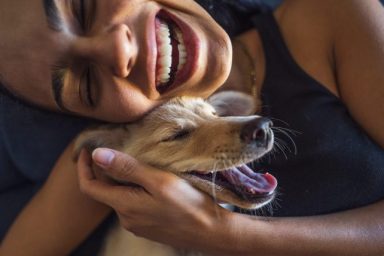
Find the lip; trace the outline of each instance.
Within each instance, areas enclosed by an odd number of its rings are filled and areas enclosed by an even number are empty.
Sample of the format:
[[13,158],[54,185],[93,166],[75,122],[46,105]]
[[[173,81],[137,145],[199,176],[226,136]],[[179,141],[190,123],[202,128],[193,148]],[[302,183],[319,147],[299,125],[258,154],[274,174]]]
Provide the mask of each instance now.
[[147,75],[149,84],[156,92],[156,69],[157,53],[158,55],[157,48],[156,38],[155,23],[155,19],[158,13],[158,11],[154,11],[156,12],[151,13],[148,18],[146,27],[147,29],[147,36],[146,40],[147,54],[146,64],[147,70]]
[[158,53],[156,39],[155,22],[155,18],[158,17],[168,20],[167,19],[176,24],[181,31],[183,36],[184,43],[186,48],[187,55],[187,59],[182,69],[177,72],[174,79],[173,83],[164,91],[161,93],[166,93],[176,88],[180,85],[187,81],[191,77],[192,77],[198,66],[198,59],[200,48],[200,41],[193,29],[183,21],[167,10],[161,9],[151,18],[153,21],[151,28],[151,43],[152,53],[150,54],[151,60],[150,59],[151,80],[151,84],[153,84],[156,89],[156,75],[157,55]]

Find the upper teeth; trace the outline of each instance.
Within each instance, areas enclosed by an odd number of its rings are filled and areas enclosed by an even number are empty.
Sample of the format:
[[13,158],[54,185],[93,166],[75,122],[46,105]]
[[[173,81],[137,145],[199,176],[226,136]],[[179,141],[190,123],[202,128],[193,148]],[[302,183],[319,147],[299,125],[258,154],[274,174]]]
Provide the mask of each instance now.
[[[164,84],[168,82],[170,78],[170,74],[172,65],[172,50],[170,30],[169,25],[163,21],[160,21],[160,25],[157,31],[158,55],[158,69],[156,79],[156,84]],[[186,55],[186,50],[183,37],[181,32],[178,28],[174,28],[174,32],[177,40],[179,42],[178,46],[179,56],[179,63],[177,68],[177,72],[183,67],[186,61],[187,53]]]

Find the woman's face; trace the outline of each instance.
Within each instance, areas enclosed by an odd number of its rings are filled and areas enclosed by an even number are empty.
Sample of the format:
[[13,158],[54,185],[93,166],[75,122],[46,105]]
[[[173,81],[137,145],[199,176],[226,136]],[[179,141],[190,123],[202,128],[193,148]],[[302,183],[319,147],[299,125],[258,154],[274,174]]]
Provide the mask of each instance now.
[[0,70],[2,78],[11,91],[31,102],[50,109],[59,109],[81,115],[114,122],[124,122],[136,119],[168,98],[179,95],[186,95],[206,97],[219,87],[228,76],[231,64],[232,56],[230,41],[227,35],[203,9],[192,0],[35,0],[6,0],[10,15],[5,17],[0,28],[2,38],[7,38],[0,56],[8,61],[0,63]]

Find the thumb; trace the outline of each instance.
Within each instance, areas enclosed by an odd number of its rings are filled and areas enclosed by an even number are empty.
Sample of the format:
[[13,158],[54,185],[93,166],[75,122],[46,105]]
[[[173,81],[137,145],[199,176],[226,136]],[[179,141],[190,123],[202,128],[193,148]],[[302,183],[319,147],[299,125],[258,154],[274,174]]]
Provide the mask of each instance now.
[[153,179],[154,172],[154,168],[144,165],[132,157],[124,153],[114,150],[106,148],[98,148],[93,151],[92,156],[94,162],[104,170],[105,170],[107,175],[113,178],[118,181],[122,181],[124,183],[131,182],[129,183],[134,183],[148,189],[150,185],[148,181]]

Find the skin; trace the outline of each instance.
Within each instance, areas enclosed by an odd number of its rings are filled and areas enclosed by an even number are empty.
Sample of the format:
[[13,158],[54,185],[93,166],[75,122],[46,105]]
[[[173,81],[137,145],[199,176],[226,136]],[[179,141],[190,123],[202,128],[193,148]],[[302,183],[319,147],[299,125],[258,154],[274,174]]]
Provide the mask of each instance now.
[[[230,70],[232,51],[230,40],[226,34],[201,7],[191,0],[185,1],[163,0],[159,1],[143,0],[84,1],[86,19],[92,20],[82,27],[74,10],[78,10],[80,1],[56,1],[58,13],[62,21],[58,31],[48,27],[41,0],[24,0],[16,2],[9,0],[2,0],[0,4],[1,10],[0,37],[8,39],[1,42],[0,58],[10,60],[0,64],[0,70],[3,81],[14,94],[44,108],[60,111],[54,100],[51,88],[51,71],[54,66],[64,73],[63,80],[63,106],[70,113],[113,122],[126,122],[136,119],[165,100],[177,95],[193,95],[206,97],[219,87],[227,77]],[[193,29],[200,41],[198,60],[199,68],[182,84],[169,92],[161,94],[155,88],[154,75],[147,66],[148,59],[156,61],[156,55],[152,55],[149,49],[156,46],[147,44],[155,41],[147,35],[148,18],[160,9],[167,10],[178,17]],[[90,106],[78,93],[85,90],[84,72],[90,70],[91,93],[95,106]],[[13,24],[21,24],[15,32]]]
[[[78,163],[79,184],[82,191],[97,200],[111,207],[116,211],[123,226],[138,235],[176,246],[190,248],[220,255],[349,255],[380,255],[384,250],[384,233],[382,229],[384,204],[380,202],[361,208],[320,216],[293,218],[258,218],[229,212],[216,206],[210,198],[189,186],[186,182],[169,173],[163,172],[142,164],[126,155],[116,152],[106,155],[100,149],[93,153],[93,160],[110,175],[139,184],[146,190],[108,184],[93,177],[90,167],[92,159],[83,152]],[[384,119],[378,118],[384,115],[384,107],[382,101],[384,93],[384,76],[380,67],[384,66],[384,53],[381,48],[384,43],[384,11],[377,0],[343,0],[337,1],[291,0],[286,2],[274,13],[284,38],[294,59],[305,71],[321,83],[344,102],[353,117],[378,144],[384,147]],[[42,228],[36,223],[44,204],[55,201],[57,195],[51,195],[43,188],[14,224],[1,248],[1,255],[21,255],[32,250],[17,250],[21,248],[33,248],[41,250],[40,255],[58,255],[70,251],[102,220],[109,210],[102,205],[92,201],[93,207],[86,207],[78,217],[79,223],[86,220],[90,222],[87,227],[75,227],[76,231],[64,225],[45,225],[46,232],[54,232],[59,237],[53,238],[43,234],[36,235],[28,242],[23,240],[21,234]],[[262,46],[256,31],[252,31],[240,37],[249,48],[258,65],[259,90],[262,83],[264,65],[262,53]],[[68,175],[75,181],[76,172],[65,172],[68,159],[62,156],[44,187],[50,187],[51,192],[60,187],[61,180]],[[240,75],[235,62],[230,78],[223,88],[231,88],[231,80]],[[53,221],[61,218],[61,212],[49,216]],[[69,242],[64,238],[73,233],[77,235]],[[101,214],[97,217],[89,219],[96,212]],[[40,238],[49,239],[50,244]]]

